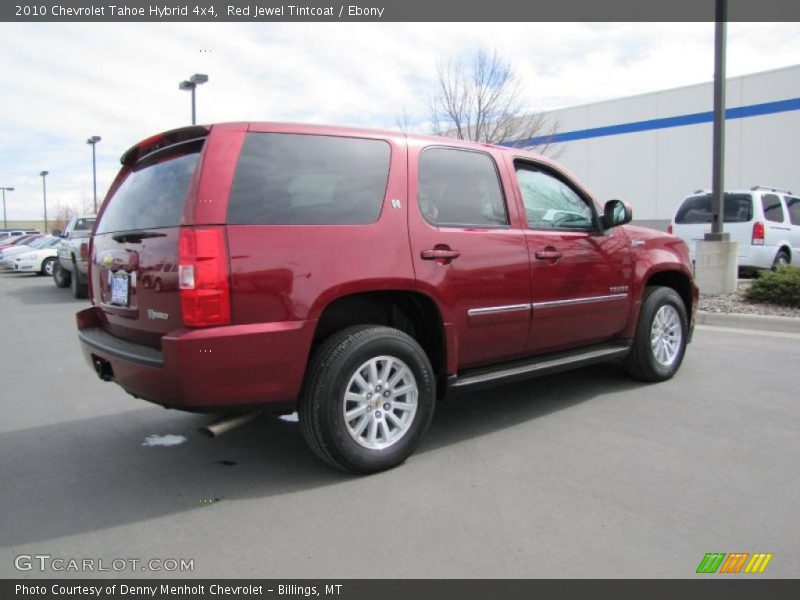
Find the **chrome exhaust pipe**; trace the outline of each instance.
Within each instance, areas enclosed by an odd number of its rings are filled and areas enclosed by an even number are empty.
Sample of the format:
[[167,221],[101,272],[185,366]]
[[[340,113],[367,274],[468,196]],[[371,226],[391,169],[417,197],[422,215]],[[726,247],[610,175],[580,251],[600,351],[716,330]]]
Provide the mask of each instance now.
[[199,428],[200,432],[209,437],[217,437],[227,432],[251,422],[260,416],[262,412],[259,411],[251,413],[229,416]]

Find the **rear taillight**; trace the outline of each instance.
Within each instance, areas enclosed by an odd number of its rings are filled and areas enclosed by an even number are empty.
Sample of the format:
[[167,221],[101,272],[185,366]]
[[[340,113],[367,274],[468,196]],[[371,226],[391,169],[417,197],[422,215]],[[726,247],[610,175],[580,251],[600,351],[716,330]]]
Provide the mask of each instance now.
[[209,227],[205,228],[182,228],[179,237],[179,289],[184,325],[192,327],[199,327],[230,324],[230,300],[228,260],[224,229],[220,227]]
[[753,224],[752,235],[752,239],[751,241],[752,245],[764,245],[764,226],[762,222],[757,221]]
[[667,233],[671,235],[672,233],[673,235],[673,226],[671,223],[667,228]]

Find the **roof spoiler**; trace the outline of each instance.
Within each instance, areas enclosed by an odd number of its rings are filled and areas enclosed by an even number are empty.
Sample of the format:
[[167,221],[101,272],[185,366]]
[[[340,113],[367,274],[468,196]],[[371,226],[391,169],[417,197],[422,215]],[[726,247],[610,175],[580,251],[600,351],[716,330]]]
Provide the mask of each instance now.
[[207,136],[210,131],[210,127],[206,126],[189,126],[157,134],[140,142],[132,147],[123,154],[120,161],[123,165],[129,166],[133,165],[144,157],[166,147],[196,139],[201,139]]

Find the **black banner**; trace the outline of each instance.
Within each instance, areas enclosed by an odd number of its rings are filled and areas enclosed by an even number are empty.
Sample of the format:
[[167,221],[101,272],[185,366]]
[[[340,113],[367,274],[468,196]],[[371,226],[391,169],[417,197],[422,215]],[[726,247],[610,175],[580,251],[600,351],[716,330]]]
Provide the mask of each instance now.
[[[216,22],[333,22],[337,21],[406,22],[548,22],[561,21],[580,22],[611,21],[634,22],[697,22],[714,20],[714,0],[671,0],[667,2],[652,0],[530,0],[523,2],[519,0],[387,0],[299,0],[295,3],[278,0],[118,0],[19,0],[0,5],[0,20],[15,22]],[[728,16],[730,21],[759,22],[800,21],[800,3],[788,0],[728,0]]]
[[800,587],[797,580],[730,579],[711,578],[690,580],[377,580],[153,580],[140,579],[120,580],[0,580],[0,596],[5,600],[26,598],[32,600],[83,600],[90,598],[101,600],[182,600],[227,599],[248,600],[265,599],[298,600],[321,598],[328,600],[430,600],[448,599],[525,600],[532,598],[539,600],[582,598],[621,600],[627,598],[654,600],[707,600],[717,598],[729,600],[752,600],[758,597],[779,600],[799,597]]

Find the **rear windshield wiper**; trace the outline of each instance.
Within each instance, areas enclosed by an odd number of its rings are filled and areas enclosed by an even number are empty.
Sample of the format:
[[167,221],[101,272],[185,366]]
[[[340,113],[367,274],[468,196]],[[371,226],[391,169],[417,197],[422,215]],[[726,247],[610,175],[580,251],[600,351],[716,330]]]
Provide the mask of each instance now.
[[139,243],[144,239],[159,237],[164,237],[168,234],[153,232],[148,232],[130,232],[115,234],[111,238],[118,243]]

